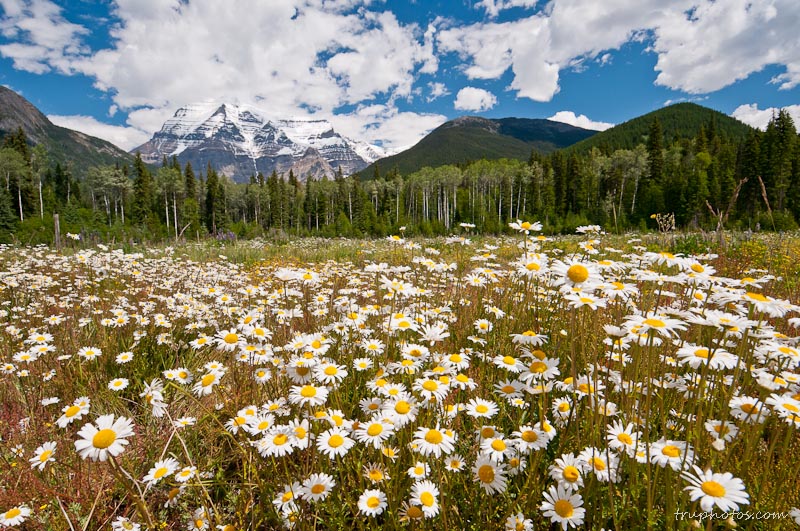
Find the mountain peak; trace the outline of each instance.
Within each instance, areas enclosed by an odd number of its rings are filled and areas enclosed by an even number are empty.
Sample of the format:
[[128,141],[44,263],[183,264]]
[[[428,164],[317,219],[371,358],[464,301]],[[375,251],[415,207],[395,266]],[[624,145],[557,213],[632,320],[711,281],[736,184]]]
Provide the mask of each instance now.
[[359,171],[384,154],[380,148],[352,140],[337,133],[329,121],[310,117],[295,117],[286,119],[268,118],[268,112],[252,106],[227,103],[204,102],[182,106],[148,142],[137,148],[146,162],[156,163],[164,157],[176,156],[181,163],[191,162],[194,167],[204,167],[209,163],[223,173],[238,181],[246,181],[253,173],[285,173],[291,170],[304,178],[310,174],[314,177],[333,176],[340,166],[346,175]]

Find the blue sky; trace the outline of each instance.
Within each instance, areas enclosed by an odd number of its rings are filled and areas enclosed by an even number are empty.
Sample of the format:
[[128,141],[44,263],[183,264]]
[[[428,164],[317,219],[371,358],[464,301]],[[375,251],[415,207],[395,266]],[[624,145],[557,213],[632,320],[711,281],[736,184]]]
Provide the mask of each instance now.
[[0,82],[24,95],[56,123],[105,138],[128,150],[144,142],[181,106],[206,100],[254,105],[273,118],[308,116],[330,119],[339,132],[392,149],[409,146],[442,122],[464,114],[550,118],[600,130],[673,102],[695,101],[762,128],[775,108],[787,108],[800,121],[800,4],[795,0],[446,0],[435,1],[347,0],[0,0]]

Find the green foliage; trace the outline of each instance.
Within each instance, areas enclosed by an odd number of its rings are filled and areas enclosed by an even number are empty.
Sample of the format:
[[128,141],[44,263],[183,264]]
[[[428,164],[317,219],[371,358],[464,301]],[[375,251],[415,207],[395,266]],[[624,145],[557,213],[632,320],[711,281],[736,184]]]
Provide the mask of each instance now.
[[359,173],[364,179],[372,178],[384,171],[394,169],[405,175],[418,171],[424,167],[435,167],[451,164],[466,164],[472,161],[484,159],[490,160],[505,159],[528,160],[533,150],[543,153],[549,153],[591,136],[594,132],[547,120],[521,119],[512,118],[493,120],[474,117],[464,117],[444,124],[430,133],[413,147],[401,153],[382,159]]

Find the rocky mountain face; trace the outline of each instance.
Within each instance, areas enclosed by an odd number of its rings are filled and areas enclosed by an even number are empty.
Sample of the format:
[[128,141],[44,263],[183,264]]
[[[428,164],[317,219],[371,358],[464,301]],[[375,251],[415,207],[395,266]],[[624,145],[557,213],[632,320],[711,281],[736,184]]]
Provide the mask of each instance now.
[[79,178],[90,166],[120,163],[125,164],[132,159],[126,152],[106,141],[83,133],[55,125],[28,100],[6,87],[0,86],[0,138],[22,127],[30,143],[34,145],[42,144],[47,150],[51,161],[60,163]]
[[239,182],[244,182],[259,172],[268,175],[274,171],[282,175],[292,170],[299,178],[333,176],[339,168],[347,175],[357,172],[384,155],[378,147],[351,140],[337,133],[328,121],[308,119],[268,120],[265,112],[252,107],[227,104],[189,105],[178,110],[149,141],[132,151],[139,151],[146,163],[159,163],[165,155],[170,159],[174,154],[183,165],[189,161],[196,170],[204,170],[209,163],[216,171],[224,174]]

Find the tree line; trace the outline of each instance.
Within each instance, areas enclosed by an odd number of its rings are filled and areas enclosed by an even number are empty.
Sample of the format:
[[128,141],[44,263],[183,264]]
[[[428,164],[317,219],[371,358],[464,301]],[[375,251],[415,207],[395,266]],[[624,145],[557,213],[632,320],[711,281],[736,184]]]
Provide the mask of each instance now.
[[656,226],[650,219],[654,213],[673,213],[680,227],[786,230],[796,228],[800,213],[800,140],[791,116],[784,110],[774,116],[764,132],[753,129],[744,141],[731,140],[710,121],[692,138],[665,139],[657,118],[651,124],[647,136],[633,149],[593,149],[585,154],[565,149],[545,156],[534,152],[528,161],[506,160],[473,162],[423,169],[407,175],[377,167],[372,178],[364,180],[338,172],[332,177],[301,179],[291,171],[286,175],[252,175],[247,183],[236,183],[210,166],[197,169],[165,157],[158,168],[148,167],[138,154],[130,165],[93,166],[83,175],[74,175],[69,167],[50,164],[46,150],[40,146],[31,147],[22,129],[3,137],[0,158],[0,233],[21,241],[46,242],[52,239],[53,214],[59,214],[66,231],[80,232],[102,238],[133,238],[141,240],[217,237],[251,237],[260,235],[385,236],[405,227],[406,234],[452,234],[463,223],[473,224],[476,232],[500,233],[515,219],[540,220],[549,232],[569,232],[579,225],[598,224],[609,230],[645,229]]

